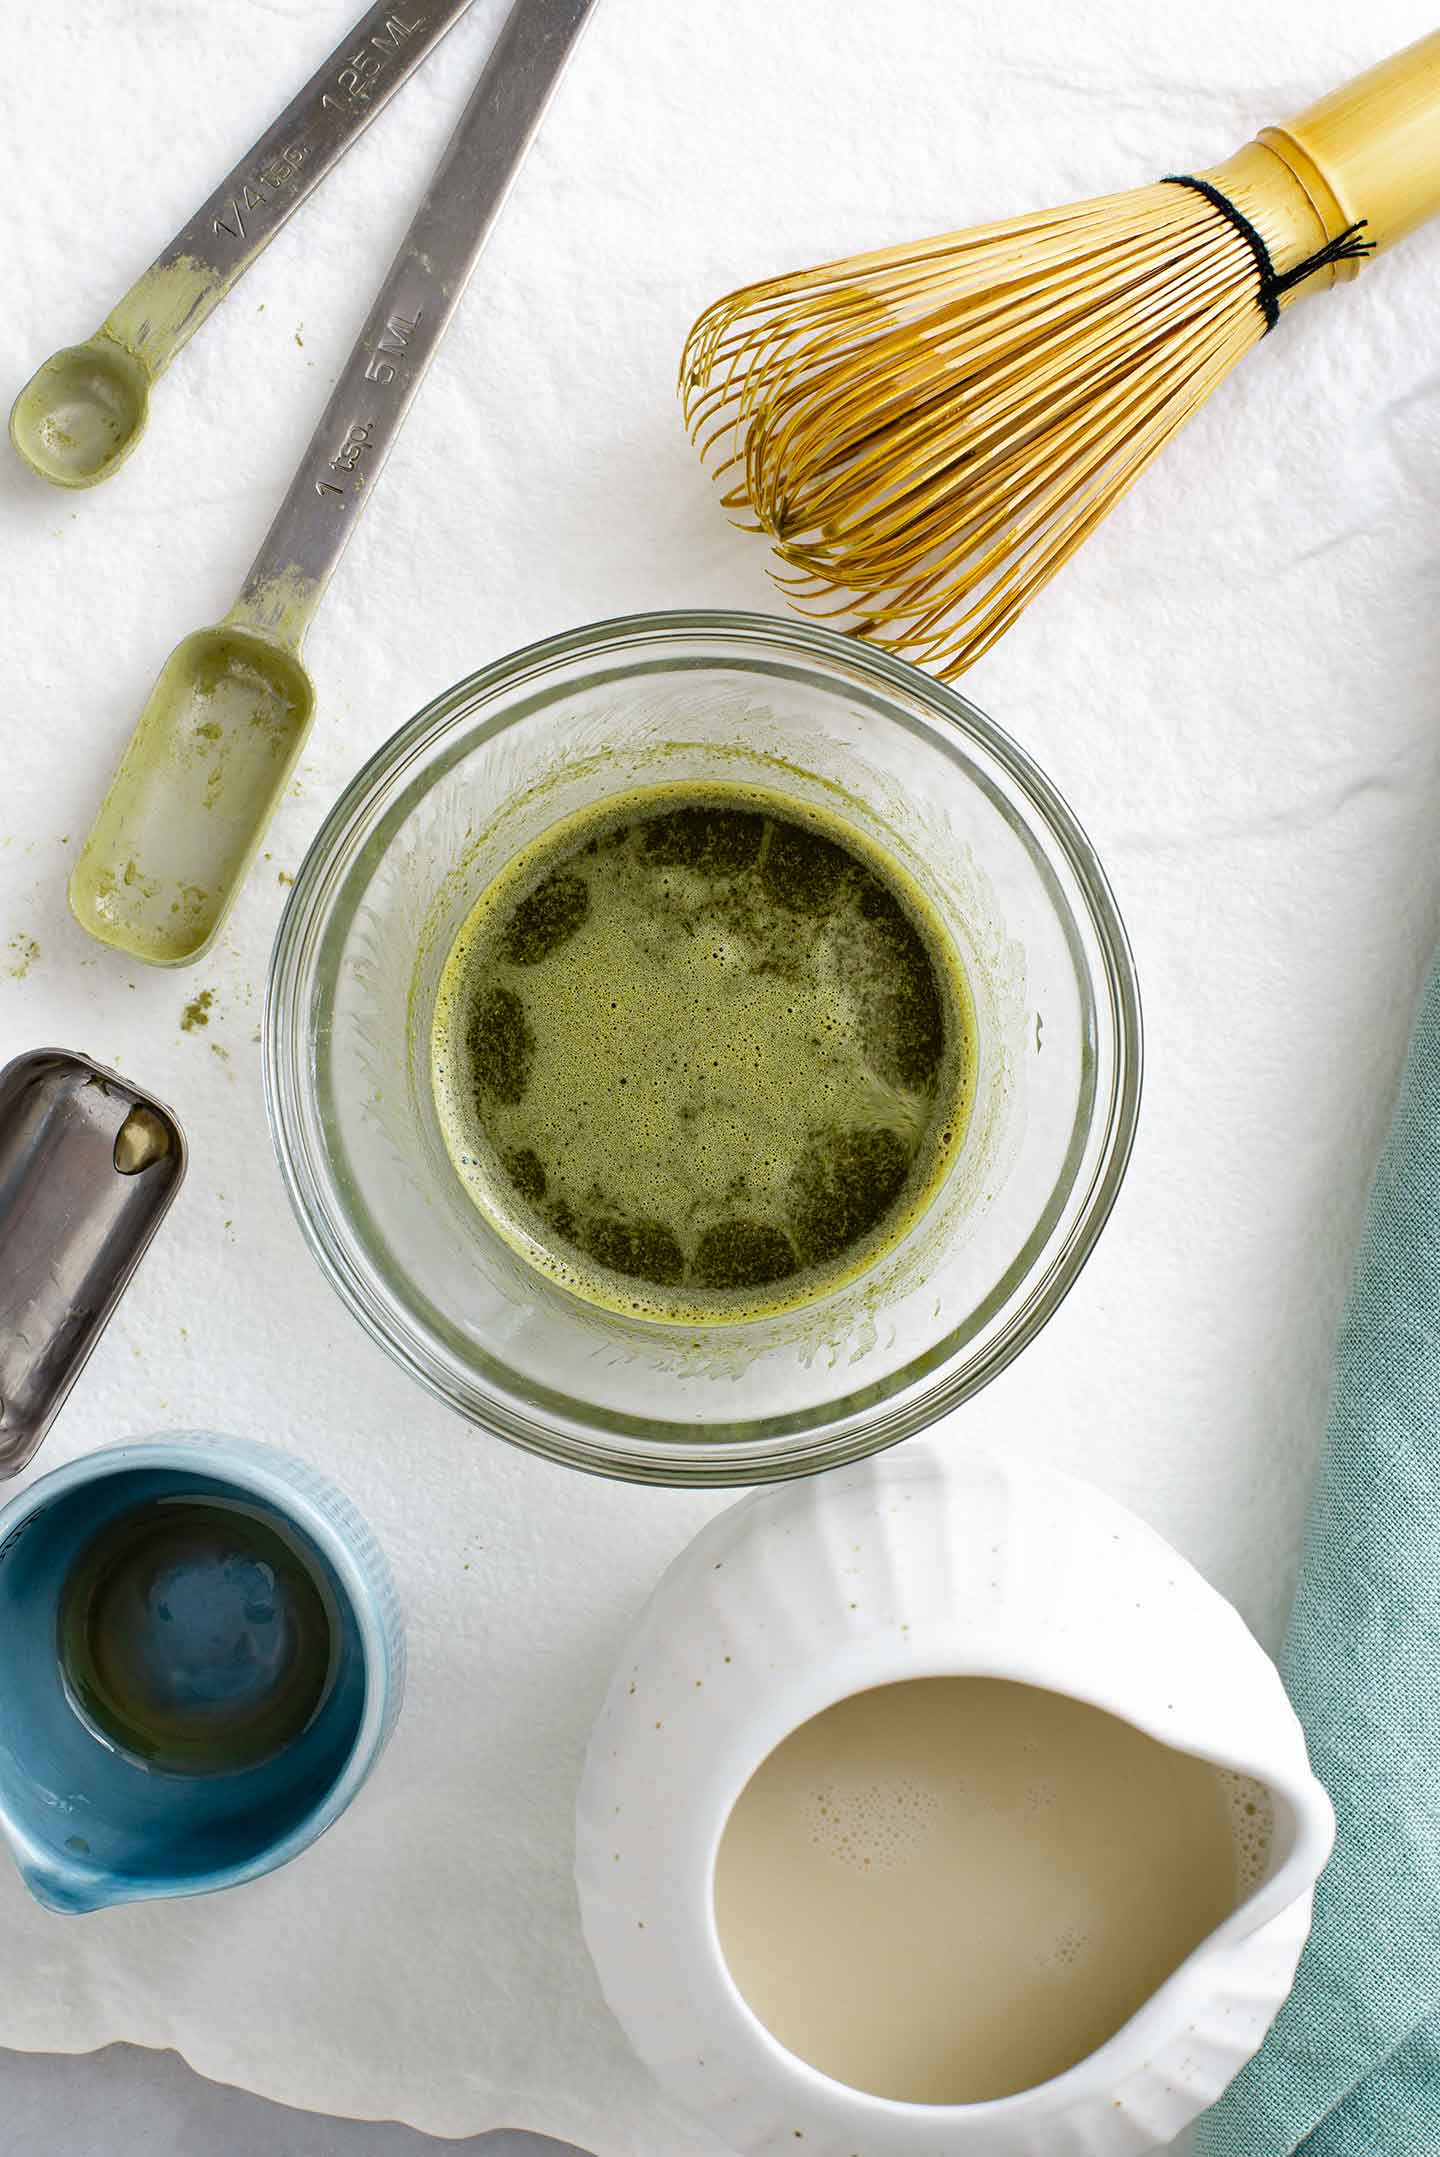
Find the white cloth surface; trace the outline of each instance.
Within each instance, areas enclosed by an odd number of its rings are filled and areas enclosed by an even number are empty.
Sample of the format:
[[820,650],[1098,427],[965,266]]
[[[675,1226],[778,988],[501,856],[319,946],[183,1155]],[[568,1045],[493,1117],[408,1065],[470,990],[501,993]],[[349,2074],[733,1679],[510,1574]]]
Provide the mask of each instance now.
[[[366,1511],[393,1557],[410,1618],[413,1690],[391,1752],[349,1816],[299,1864],[235,1894],[61,1920],[41,1912],[0,1865],[0,2045],[80,2051],[117,2038],[178,2049],[202,2072],[288,2103],[460,2135],[508,2123],[574,2139],[605,2157],[718,2157],[715,2143],[672,2119],[605,2013],[581,1946],[570,1878],[572,1800],[582,1746],[623,1629],[668,1557],[723,1500],[609,1485],[543,1465],[465,1426],[412,1385],[346,1316],[305,1251],[274,1170],[260,1095],[259,1019],[283,884],[352,768],[434,692],[526,639],[625,609],[702,604],[776,608],[760,542],[730,530],[681,430],[673,383],[682,335],[702,303],[749,276],[1197,167],[1431,25],[1423,0],[1156,8],[1046,0],[726,0],[725,6],[603,0],[307,645],[322,712],[260,864],[214,953],[188,974],[144,970],[88,943],[66,912],[66,873],[156,669],[183,632],[223,614],[276,505],[500,16],[480,0],[157,387],[149,437],[124,471],[88,497],[54,493],[0,457],[0,1057],[53,1041],[107,1060],[176,1106],[193,1148],[189,1183],[32,1472],[119,1436],[193,1423],[274,1439],[325,1464]],[[1081,1282],[1040,1341],[956,1421],[955,1441],[1007,1444],[1090,1476],[1173,1538],[1273,1644],[1284,1615],[1323,1417],[1331,1337],[1440,893],[1440,230],[1427,231],[1289,315],[964,687],[1051,772],[1102,851],[1135,943],[1147,1013],[1148,1075],[1137,1154],[1113,1220]],[[0,131],[9,151],[0,380],[18,387],[45,352],[84,336],[345,28],[358,0],[263,0],[240,15],[189,0],[51,0],[10,23]],[[182,1030],[183,1008],[205,989],[209,1024]]]

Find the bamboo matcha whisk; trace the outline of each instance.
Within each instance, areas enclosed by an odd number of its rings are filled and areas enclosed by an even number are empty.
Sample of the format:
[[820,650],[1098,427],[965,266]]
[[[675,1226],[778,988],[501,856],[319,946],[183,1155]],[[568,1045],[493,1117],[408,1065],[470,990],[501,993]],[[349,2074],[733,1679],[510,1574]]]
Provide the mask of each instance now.
[[1000,636],[1227,373],[1300,293],[1354,277],[1366,258],[1440,209],[1440,32],[1434,33],[1259,137],[1218,167],[1090,202],[888,249],[748,286],[709,308],[692,327],[681,363],[681,388],[689,430],[726,484],[725,507],[772,539],[795,604],[953,678]]

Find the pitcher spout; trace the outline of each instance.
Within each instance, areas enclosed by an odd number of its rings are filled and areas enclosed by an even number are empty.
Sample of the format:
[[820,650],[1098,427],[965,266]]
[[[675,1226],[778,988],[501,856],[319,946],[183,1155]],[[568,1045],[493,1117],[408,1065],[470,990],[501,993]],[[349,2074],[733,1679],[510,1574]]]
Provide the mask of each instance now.
[[9,1824],[0,1819],[0,1834],[9,1845],[24,1886],[43,1909],[61,1915],[83,1914],[135,1898],[122,1882],[89,1859],[88,1847],[80,1835],[71,1836],[63,1848],[49,1848],[19,1836]]
[[37,1903],[46,1910],[61,1915],[83,1914],[132,1899],[112,1881],[97,1873],[83,1874],[77,1871],[23,1864],[19,1868],[23,1882]]

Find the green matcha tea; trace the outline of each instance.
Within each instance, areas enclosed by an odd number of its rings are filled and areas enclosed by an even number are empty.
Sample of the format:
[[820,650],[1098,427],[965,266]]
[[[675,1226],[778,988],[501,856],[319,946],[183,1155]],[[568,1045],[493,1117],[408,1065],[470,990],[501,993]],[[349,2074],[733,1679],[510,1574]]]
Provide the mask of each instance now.
[[480,1210],[531,1263],[578,1295],[612,1310],[690,1324],[757,1319],[808,1303],[866,1270],[904,1238],[934,1197],[963,1140],[974,1087],[974,1015],[961,964],[910,877],[843,821],[763,787],[670,784],[616,796],[555,824],[511,861],[475,904],[444,967],[431,1048],[438,1115],[456,1168]]

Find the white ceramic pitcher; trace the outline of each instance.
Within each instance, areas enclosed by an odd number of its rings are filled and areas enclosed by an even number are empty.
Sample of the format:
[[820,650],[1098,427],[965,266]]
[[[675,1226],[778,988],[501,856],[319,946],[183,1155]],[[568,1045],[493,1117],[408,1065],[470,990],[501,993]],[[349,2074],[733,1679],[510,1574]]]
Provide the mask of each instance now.
[[[847,1471],[753,1494],[712,1522],[668,1570],[628,1642],[591,1741],[579,1799],[577,1873],[586,1938],[608,2000],[636,2050],[671,2096],[734,2150],[762,2157],[1096,2157],[1133,2157],[1170,2141],[1219,2094],[1257,2048],[1290,1987],[1310,1923],[1312,1889],[1332,1847],[1333,1816],[1274,1666],[1232,1608],[1156,1533],[1100,1493],[1065,1476],[931,1442],[912,1444]],[[715,1856],[731,1809],[755,1770],[788,1733],[843,1697],[896,1680],[945,1675],[1002,1677],[1072,1696],[1121,1717],[1163,1743],[1262,1782],[1272,1795],[1275,1825],[1264,1881],[1097,2052],[1048,2082],[1006,2098],[957,2107],[902,2103],[847,2088],[794,2057],[769,2034],[734,1987],[721,1952],[713,1910]]]

